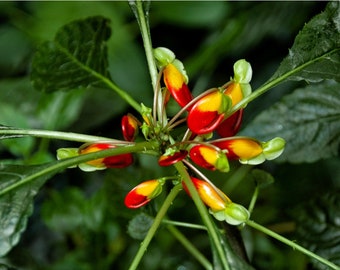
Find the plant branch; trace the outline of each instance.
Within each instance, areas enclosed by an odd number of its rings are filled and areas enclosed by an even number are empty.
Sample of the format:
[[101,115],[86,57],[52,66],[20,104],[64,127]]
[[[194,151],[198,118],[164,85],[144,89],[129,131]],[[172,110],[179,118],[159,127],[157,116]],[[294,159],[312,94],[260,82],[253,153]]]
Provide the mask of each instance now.
[[160,225],[160,224],[168,209],[171,205],[172,205],[173,201],[177,195],[182,189],[181,184],[176,184],[178,185],[174,186],[166,198],[160,209],[157,214],[152,225],[149,230],[138,251],[134,258],[134,259],[129,268],[129,270],[136,270],[143,256],[147,249],[147,248],[155,234]]
[[305,248],[286,238],[276,233],[257,223],[251,220],[249,220],[245,223],[249,226],[268,235],[285,244],[293,248],[294,249],[299,251],[310,257],[315,259],[324,264],[328,266],[332,269],[339,270],[339,267],[333,263],[325,259]]
[[136,152],[145,152],[157,149],[158,147],[158,142],[145,142],[137,143],[133,145],[124,146],[95,152],[61,160],[42,165],[46,167],[33,174],[21,178],[20,180],[1,190],[0,191],[0,197],[16,189],[37,179],[46,175],[53,175],[60,172],[69,167],[93,160],[110,156]]
[[210,270],[214,269],[213,268],[211,264],[197,248],[180,232],[176,227],[172,225],[168,225],[167,228],[182,245],[199,261],[205,269]]
[[[72,141],[83,142],[108,141],[117,143],[121,144],[125,144],[130,143],[125,141],[117,140],[105,137],[88,135],[70,132],[52,131],[48,130],[30,129],[19,129],[7,127],[0,127],[0,139],[2,139],[19,137],[28,136],[38,137],[42,138],[55,139]],[[2,138],[1,135],[6,135]]]
[[182,162],[178,162],[174,164],[175,167],[182,177],[184,182],[188,189],[194,202],[203,222],[207,228],[208,233],[210,237],[211,241],[215,248],[217,252],[219,258],[224,270],[230,270],[229,265],[227,261],[226,255],[223,248],[216,229],[210,216],[204,204],[200,198],[198,193],[194,185],[191,180],[189,175],[185,167]]

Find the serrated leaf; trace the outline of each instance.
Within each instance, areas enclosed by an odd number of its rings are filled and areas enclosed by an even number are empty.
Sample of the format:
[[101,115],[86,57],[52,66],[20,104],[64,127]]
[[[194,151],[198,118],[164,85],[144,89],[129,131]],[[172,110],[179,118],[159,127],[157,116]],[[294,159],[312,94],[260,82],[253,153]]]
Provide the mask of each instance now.
[[[297,224],[296,234],[300,244],[328,260],[340,266],[340,192],[335,192],[333,193],[328,193],[295,208],[292,212],[292,216],[296,220]],[[315,269],[329,269],[328,267],[315,260],[312,260]]]
[[332,79],[340,81],[340,5],[338,1],[331,1],[327,6],[324,12],[316,16],[310,21],[305,26],[296,37],[293,46],[289,51],[289,55],[284,59],[276,72],[270,80],[270,82],[280,77],[284,77],[293,80],[305,80],[309,82],[318,82],[325,79]]
[[[33,208],[33,200],[40,188],[51,175],[47,175],[41,176],[34,181],[21,186],[14,190],[8,192],[0,197],[0,256],[5,255],[13,246],[17,244],[23,231],[25,230],[28,218],[32,214]],[[46,165],[32,166],[20,166],[9,165],[0,169],[0,192],[7,188],[14,185],[19,181],[28,176],[38,172],[47,166]]]
[[286,139],[286,146],[284,152],[277,160],[280,161],[287,161],[295,163],[302,162],[313,162],[322,159],[337,156],[340,142],[340,97],[339,84],[331,81],[326,81],[316,85],[312,85],[296,90],[291,94],[286,96],[280,101],[256,117],[253,122],[241,132],[250,136],[254,136],[261,140],[266,140],[278,136]]
[[31,80],[35,88],[42,91],[51,92],[59,90],[69,90],[82,87],[87,87],[100,81],[99,76],[108,77],[107,67],[108,67],[106,42],[111,34],[111,30],[109,26],[109,20],[100,16],[90,17],[84,20],[76,20],[62,27],[57,33],[53,41],[43,43],[38,49],[34,56],[32,64]]

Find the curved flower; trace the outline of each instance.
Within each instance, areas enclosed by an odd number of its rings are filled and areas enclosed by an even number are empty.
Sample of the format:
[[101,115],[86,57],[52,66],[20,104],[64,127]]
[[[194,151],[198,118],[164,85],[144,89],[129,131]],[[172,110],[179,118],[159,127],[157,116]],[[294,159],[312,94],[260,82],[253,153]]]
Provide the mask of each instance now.
[[211,132],[223,121],[224,117],[224,113],[230,108],[231,104],[231,100],[218,89],[216,87],[216,90],[200,98],[192,107],[189,112],[187,119],[187,123],[190,130],[194,133],[199,135],[206,134]]
[[187,156],[188,152],[189,151],[184,150],[180,150],[172,154],[165,154],[161,156],[160,157],[158,160],[158,164],[161,166],[169,166],[177,162],[182,160]]
[[187,79],[185,75],[178,69],[174,63],[170,63],[164,67],[163,72],[163,76],[164,82],[167,88],[173,97],[180,106],[183,107],[190,102],[193,98],[192,94],[189,89],[187,85]]
[[[133,161],[133,157],[131,153],[126,153],[128,154],[123,154],[92,160],[78,166],[85,171],[90,171],[98,169],[115,168],[123,168],[131,165]],[[117,146],[113,144],[101,142],[102,143],[95,143],[85,144],[78,149],[79,155],[91,153],[112,148],[116,148]]]
[[158,179],[153,179],[155,180],[149,180],[141,183],[131,190],[126,196],[124,202],[127,208],[138,208],[145,205],[146,204],[151,200],[160,194],[162,190],[163,181],[162,181]]
[[229,159],[239,159],[240,162],[244,164],[250,164],[254,165],[262,163],[266,160],[270,160],[274,159],[280,155],[284,151],[285,141],[281,138],[277,137],[267,142],[260,142],[252,138],[244,137],[236,137],[216,141],[211,143],[219,148],[227,151],[226,154]]
[[[212,144],[220,148],[220,149],[227,150],[226,154],[229,159],[239,159],[241,163],[249,163],[246,161],[249,161],[256,157],[257,157],[262,154],[263,150],[260,142],[252,138],[242,137],[237,137],[229,139],[219,140],[212,142]],[[260,163],[264,161],[263,159]],[[254,163],[250,163],[248,164],[252,164]]]
[[228,172],[230,168],[229,167],[229,163],[225,153],[224,153],[215,147],[206,145],[207,144],[200,144],[193,146],[190,150],[190,157],[194,163],[195,162],[198,165],[204,168],[211,170],[216,170],[216,169],[223,172]]
[[[233,202],[220,190],[203,180],[192,177],[190,177],[202,201],[210,208],[209,211],[217,220],[221,221],[225,221],[232,225],[238,225],[243,223],[249,219],[249,214],[248,210],[241,205],[237,204]],[[190,195],[186,186],[183,181],[182,184],[186,192]]]
[[[190,177],[201,199],[208,207],[214,211],[218,211],[223,210],[225,209],[227,204],[231,203],[231,200],[221,191],[215,187],[214,187],[209,183],[203,180],[194,177]],[[190,195],[190,192],[189,192],[187,187],[184,182],[182,180],[182,184],[185,191]]]
[[126,141],[130,141],[130,142],[134,141],[134,140],[138,133],[138,127],[140,123],[139,122],[132,114],[127,114],[122,117],[121,124],[123,136]]
[[236,135],[239,130],[240,129],[243,116],[243,109],[240,109],[227,118],[221,123],[220,123],[216,129],[217,134],[224,138],[229,137]]

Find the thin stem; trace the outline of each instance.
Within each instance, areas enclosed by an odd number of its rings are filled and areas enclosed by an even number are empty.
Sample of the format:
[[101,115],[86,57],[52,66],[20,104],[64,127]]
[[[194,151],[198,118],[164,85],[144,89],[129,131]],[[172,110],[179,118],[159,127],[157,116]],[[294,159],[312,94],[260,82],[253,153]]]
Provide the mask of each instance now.
[[41,177],[52,176],[57,173],[69,167],[93,160],[110,156],[136,152],[145,152],[157,149],[158,147],[158,142],[146,142],[136,143],[135,145],[131,145],[104,150],[87,154],[80,155],[72,158],[69,158],[54,162],[43,165],[41,169],[35,173],[25,176],[24,176],[19,180],[8,186],[0,190],[0,197],[22,186],[40,178]]
[[134,259],[129,268],[129,270],[136,270],[143,256],[147,249],[147,248],[155,234],[160,225],[161,222],[167,211],[172,204],[173,201],[177,195],[182,189],[181,185],[179,184],[175,186],[174,186],[166,198],[155,218],[153,223],[149,230],[138,251],[134,258]]
[[[84,142],[107,141],[113,142],[121,144],[130,144],[130,142],[123,141],[119,140],[115,140],[110,138],[98,136],[87,135],[76,133],[69,132],[51,131],[47,130],[29,129],[14,129],[10,128],[6,129],[0,128],[0,135],[6,135],[10,136],[8,138],[14,137],[29,136],[44,138],[53,139],[66,140],[71,141]],[[5,137],[2,139],[6,139],[6,136]]]
[[338,266],[331,262],[325,259],[305,248],[286,238],[276,233],[257,223],[251,220],[249,220],[245,223],[249,226],[268,235],[285,244],[293,248],[294,249],[299,251],[310,257],[315,259],[324,264],[330,267],[331,269],[335,269],[340,270],[339,266]]
[[287,78],[300,71],[307,67],[311,64],[316,62],[322,59],[327,57],[331,54],[335,52],[333,51],[330,52],[325,54],[317,58],[313,59],[313,61],[309,61],[293,69],[274,79],[268,81],[263,85],[261,87],[254,91],[248,96],[243,99],[238,103],[227,113],[225,117],[227,117],[231,115],[238,110],[242,108],[255,99],[265,93],[272,88],[276,86],[287,79]]
[[248,209],[250,216],[253,210],[259,194],[259,186],[256,186],[254,192],[250,203]]
[[200,198],[198,193],[194,185],[191,180],[189,175],[185,167],[182,162],[178,162],[174,164],[175,167],[182,177],[185,184],[189,191],[199,213],[203,222],[207,228],[208,233],[213,244],[215,248],[224,270],[230,270],[229,265],[227,261],[226,255],[223,248],[220,240],[212,220],[205,206]]
[[135,0],[136,6],[136,14],[140,29],[143,41],[146,56],[150,74],[152,85],[154,90],[156,89],[157,83],[157,79],[158,75],[156,63],[153,54],[153,50],[150,33],[148,25],[143,6],[143,1],[139,0]]
[[169,220],[165,219],[161,221],[163,222],[161,223],[168,224],[176,226],[184,227],[193,229],[204,230],[206,231],[208,229],[203,225],[190,223],[177,221]]
[[212,270],[213,268],[211,264],[199,250],[182,234],[176,227],[172,225],[168,225],[167,228],[180,243],[201,263],[204,268],[208,270]]

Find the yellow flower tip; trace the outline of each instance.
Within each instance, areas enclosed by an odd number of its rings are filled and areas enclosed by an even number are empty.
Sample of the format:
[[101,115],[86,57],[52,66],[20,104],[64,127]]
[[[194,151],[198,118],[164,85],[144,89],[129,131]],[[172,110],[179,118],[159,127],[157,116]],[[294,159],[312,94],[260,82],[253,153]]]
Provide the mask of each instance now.
[[180,90],[185,82],[185,79],[181,72],[178,70],[176,66],[170,63],[165,67],[163,71],[164,77],[164,82],[169,90],[173,90],[177,91]]

